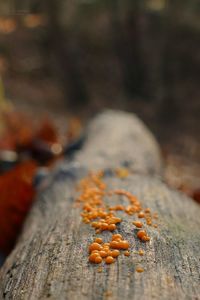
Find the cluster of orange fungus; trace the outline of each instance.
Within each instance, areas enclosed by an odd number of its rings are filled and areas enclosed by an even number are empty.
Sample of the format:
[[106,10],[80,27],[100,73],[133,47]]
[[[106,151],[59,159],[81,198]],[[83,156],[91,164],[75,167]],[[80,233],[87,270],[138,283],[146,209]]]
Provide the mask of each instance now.
[[80,188],[82,192],[78,199],[78,201],[82,203],[82,210],[83,210],[81,214],[84,222],[91,225],[95,229],[96,233],[100,233],[102,231],[113,231],[117,229],[117,224],[121,222],[121,218],[117,217],[114,212],[107,208],[105,205],[103,198],[106,194],[106,186],[102,179],[103,175],[101,171],[96,174],[91,174],[80,182]]
[[109,264],[114,263],[116,258],[120,255],[120,251],[127,250],[123,252],[125,256],[130,256],[130,252],[126,249],[129,249],[130,245],[128,241],[124,240],[120,234],[113,234],[112,237],[111,241],[107,243],[103,243],[102,239],[100,238],[96,238],[89,246],[89,261],[92,263],[98,264],[103,262],[103,261],[107,264]]
[[[109,195],[117,194],[118,195],[124,196],[129,200],[130,204],[127,206],[118,205],[114,207],[115,208],[111,210],[122,210],[129,215],[132,215],[137,214],[138,219],[144,219],[147,226],[152,226],[155,228],[157,228],[157,224],[153,224],[153,223],[152,219],[156,219],[158,218],[157,213],[154,213],[152,216],[150,208],[147,208],[143,209],[141,204],[137,198],[129,192],[124,190],[116,190],[114,191],[109,192]],[[144,225],[145,224],[141,221],[137,220],[132,222],[135,227],[138,228],[138,229],[143,227]],[[148,237],[144,239],[142,240],[144,241],[148,241],[151,239]],[[120,207],[120,209],[116,209],[116,207]]]
[[[112,190],[108,191],[106,185],[103,181],[103,172],[99,172],[95,173],[90,173],[89,176],[81,180],[79,187],[80,195],[77,200],[81,204],[82,210],[81,214],[83,222],[91,226],[95,231],[98,234],[104,231],[112,232],[112,238],[109,243],[104,242],[100,237],[95,238],[93,242],[89,246],[89,262],[96,264],[100,264],[104,262],[108,264],[113,264],[122,251],[125,256],[130,256],[130,245],[129,241],[123,239],[122,235],[114,233],[122,221],[123,220],[116,215],[119,210],[131,216],[136,215],[138,219],[132,222],[136,229],[138,230],[136,235],[138,239],[144,242],[148,242],[150,238],[145,230],[143,230],[144,225],[156,227],[156,224],[152,224],[152,220],[157,218],[157,214],[152,215],[149,208],[143,208],[138,198],[129,192],[121,189]],[[126,197],[129,203],[127,206],[119,204],[112,206],[107,205],[104,201],[104,196],[110,197],[114,195],[117,195]],[[126,177],[127,173],[123,169],[123,176],[118,177]],[[143,255],[142,249],[138,255]]]

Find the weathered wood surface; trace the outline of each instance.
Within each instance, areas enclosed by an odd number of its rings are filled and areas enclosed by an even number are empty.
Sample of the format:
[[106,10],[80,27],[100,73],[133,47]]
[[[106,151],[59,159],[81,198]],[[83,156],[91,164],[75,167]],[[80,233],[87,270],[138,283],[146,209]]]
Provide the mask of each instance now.
[[134,172],[151,173],[160,173],[162,169],[159,146],[151,133],[138,118],[138,117],[132,114],[121,112],[108,111],[96,117],[94,121],[90,125],[88,129],[88,137],[84,149],[77,155],[76,160],[80,162],[83,167],[95,169],[115,168],[118,166],[128,166],[130,170],[134,170]]
[[[134,299],[200,299],[200,207],[190,199],[175,191],[169,189],[156,174],[161,170],[158,147],[151,135],[135,117],[118,112],[107,112],[94,120],[88,130],[89,136],[83,149],[75,158],[74,162],[64,164],[58,167],[49,179],[49,186],[44,190],[40,190],[37,201],[28,218],[20,239],[15,249],[8,258],[0,273],[0,299],[30,300],[39,299],[71,300],[102,299],[125,300]],[[91,227],[81,222],[80,210],[73,205],[77,194],[76,184],[89,170],[105,167],[116,167],[125,161],[132,168],[133,173],[124,180],[118,178],[111,172],[106,172],[105,181],[109,188],[123,188],[138,196],[143,204],[158,212],[159,216],[159,230],[148,227],[151,238],[150,242],[144,244],[137,239],[131,221],[134,217],[126,217],[126,221],[121,223],[118,230],[130,241],[133,254],[129,257],[120,256],[116,264],[103,266],[102,274],[97,272],[99,266],[88,264],[87,247],[94,237],[94,233]],[[141,247],[147,252],[144,256],[140,257],[133,252]],[[140,263],[145,269],[144,273],[138,273],[134,270]],[[112,234],[104,232],[102,236],[109,239]],[[113,201],[119,202],[126,201],[118,196]],[[137,165],[137,158],[140,163],[142,165]],[[144,153],[148,154],[144,160]],[[134,172],[134,162],[136,167]]]

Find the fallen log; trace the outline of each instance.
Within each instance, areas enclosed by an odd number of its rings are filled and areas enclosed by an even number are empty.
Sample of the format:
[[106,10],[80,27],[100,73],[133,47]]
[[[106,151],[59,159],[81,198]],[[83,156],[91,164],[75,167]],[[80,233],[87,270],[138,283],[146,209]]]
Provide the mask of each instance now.
[[[98,116],[91,123],[88,129],[88,136],[82,150],[77,154],[72,162],[62,162],[47,179],[45,188],[39,188],[37,200],[28,217],[21,236],[15,248],[6,261],[0,272],[0,299],[30,300],[37,299],[54,299],[58,300],[71,299],[114,299],[200,299],[200,287],[199,283],[200,269],[200,209],[198,205],[179,192],[169,189],[161,179],[162,165],[158,145],[151,134],[135,116],[127,113],[108,111]],[[132,223],[134,216],[119,212],[123,218],[116,231],[124,236],[130,243],[131,247],[130,256],[119,255],[115,263],[110,265],[102,264],[101,270],[97,264],[88,263],[88,247],[95,236],[93,228],[87,224],[83,223],[80,214],[82,209],[74,204],[78,194],[76,187],[81,178],[85,177],[89,171],[99,169],[104,171],[103,179],[109,190],[122,189],[131,193],[139,199],[144,207],[149,207],[151,211],[158,212],[158,229],[148,225],[148,233],[151,238],[149,242],[144,243],[137,238],[137,232]],[[105,199],[110,206],[114,203],[126,204],[126,199],[120,195],[114,195],[113,199]],[[116,168],[125,166],[129,171],[130,175],[124,178],[117,177],[115,172]],[[98,235],[107,241],[113,236],[111,232],[104,231]],[[136,253],[140,248],[145,252],[144,256],[140,256]],[[136,272],[138,266],[143,266],[144,273]]]

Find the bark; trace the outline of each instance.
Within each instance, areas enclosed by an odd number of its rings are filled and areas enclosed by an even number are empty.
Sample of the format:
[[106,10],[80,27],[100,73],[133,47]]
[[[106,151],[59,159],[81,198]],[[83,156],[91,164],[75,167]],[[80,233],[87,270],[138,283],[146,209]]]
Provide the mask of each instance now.
[[[88,129],[88,136],[84,148],[79,152],[71,163],[64,162],[57,166],[46,182],[46,188],[40,188],[37,200],[28,218],[21,236],[16,247],[7,260],[0,272],[0,299],[62,299],[116,299],[199,299],[200,291],[199,281],[200,271],[199,265],[200,257],[200,219],[200,207],[190,199],[178,192],[170,190],[162,181],[161,172],[161,163],[158,146],[151,134],[134,115],[118,112],[108,111],[92,121]],[[129,161],[128,165],[131,174],[125,179],[116,178],[115,173],[107,170],[104,179],[109,188],[123,188],[135,194],[146,207],[158,212],[159,218],[159,225],[158,229],[147,227],[152,240],[148,243],[142,243],[136,237],[136,233],[131,224],[133,217],[125,217],[117,230],[131,242],[131,257],[120,255],[116,263],[111,265],[103,265],[101,274],[98,270],[98,265],[89,264],[87,250],[89,243],[93,240],[94,234],[92,227],[82,223],[79,209],[73,205],[77,195],[76,184],[88,171],[100,168],[106,169],[121,166],[125,161]],[[140,257],[133,252],[141,248],[145,249],[145,255]],[[146,270],[142,273],[134,272],[139,263]],[[110,239],[111,233],[105,232],[101,234],[105,239]],[[120,202],[126,201],[115,195],[115,200]]]

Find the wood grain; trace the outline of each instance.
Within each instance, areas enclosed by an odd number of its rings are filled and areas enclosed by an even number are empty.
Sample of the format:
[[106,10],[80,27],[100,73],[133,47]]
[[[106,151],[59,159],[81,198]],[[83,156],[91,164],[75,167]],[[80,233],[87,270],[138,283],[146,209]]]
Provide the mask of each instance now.
[[[96,300],[105,299],[200,299],[200,287],[199,283],[200,273],[200,207],[190,199],[178,192],[170,190],[162,181],[161,177],[157,175],[161,169],[158,146],[143,124],[139,131],[143,135],[137,138],[137,133],[133,139],[135,129],[141,125],[137,118],[128,114],[110,111],[98,116],[90,125],[88,131],[88,138],[82,151],[78,153],[73,162],[60,164],[48,179],[46,188],[40,188],[37,200],[27,220],[22,234],[16,247],[7,260],[0,272],[0,299],[31,300],[38,299],[81,300],[92,299]],[[143,243],[138,240],[132,224],[134,216],[127,217],[123,216],[123,221],[116,230],[131,242],[131,257],[120,256],[114,265],[103,265],[102,272],[98,272],[99,266],[89,264],[87,250],[89,244],[95,235],[92,227],[82,223],[80,216],[80,209],[74,205],[77,194],[76,185],[87,173],[90,169],[98,169],[101,164],[106,170],[104,179],[109,189],[118,188],[126,189],[137,196],[145,207],[149,207],[159,215],[158,229],[147,227],[152,240],[148,243]],[[122,163],[128,157],[131,175],[125,179],[116,178],[115,173],[111,171]],[[124,203],[125,199],[117,195],[111,199],[104,199],[109,203]],[[145,250],[145,254],[142,258],[134,252],[141,248]],[[105,232],[100,235],[105,239],[110,239],[111,233]],[[134,169],[132,162],[138,159],[141,164]],[[141,266],[146,270],[142,273],[136,272],[137,266]],[[135,127],[127,126],[126,117],[129,121],[134,123]],[[146,151],[148,152],[148,159],[140,158]],[[126,136],[126,140],[120,141],[120,133]],[[116,126],[111,126],[113,122],[119,121]],[[99,128],[107,123],[107,127]],[[104,140],[104,134],[108,137]],[[117,146],[117,150],[111,148]],[[114,155],[114,166],[112,159]]]

